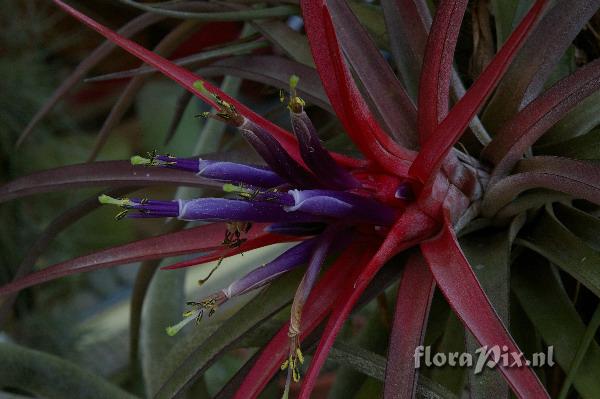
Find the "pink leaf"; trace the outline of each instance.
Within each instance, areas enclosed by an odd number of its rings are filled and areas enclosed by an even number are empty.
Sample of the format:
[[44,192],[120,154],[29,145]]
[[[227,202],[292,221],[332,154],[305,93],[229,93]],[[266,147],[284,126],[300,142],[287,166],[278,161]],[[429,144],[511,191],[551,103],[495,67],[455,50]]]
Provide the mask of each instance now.
[[[497,345],[501,348],[507,347],[509,353],[521,353],[487,298],[464,255],[461,250],[449,221],[449,215],[445,214],[446,219],[441,233],[433,239],[422,243],[421,247],[423,255],[439,287],[453,310],[475,337],[481,345],[491,348]],[[549,398],[548,394],[532,369],[528,366],[516,367],[507,367],[501,361],[497,366],[518,398]]]

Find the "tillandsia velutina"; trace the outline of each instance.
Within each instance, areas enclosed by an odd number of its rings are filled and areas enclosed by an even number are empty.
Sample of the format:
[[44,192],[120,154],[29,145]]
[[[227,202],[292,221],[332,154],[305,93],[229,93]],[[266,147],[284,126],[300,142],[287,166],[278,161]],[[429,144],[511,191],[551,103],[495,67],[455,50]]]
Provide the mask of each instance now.
[[[262,351],[240,385],[236,398],[256,397],[279,368],[287,370],[286,395],[291,381],[300,381],[300,367],[304,360],[300,343],[326,319],[324,331],[303,380],[299,397],[308,398],[341,326],[375,275],[394,255],[413,247],[419,248],[406,265],[400,285],[390,345],[396,355],[387,359],[385,397],[411,397],[417,384],[411,349],[421,343],[425,320],[436,284],[456,314],[482,345],[501,345],[514,354],[521,352],[489,302],[457,242],[456,233],[476,218],[492,218],[521,192],[531,188],[553,189],[600,204],[598,165],[567,159],[528,159],[510,176],[527,149],[553,124],[600,86],[600,63],[591,62],[535,98],[501,127],[493,139],[486,137],[481,161],[454,147],[497,86],[521,46],[548,7],[546,0],[537,0],[464,95],[450,108],[450,86],[453,54],[467,1],[440,1],[424,48],[417,107],[393,77],[392,71],[360,29],[346,29],[352,22],[352,14],[345,1],[301,1],[302,14],[313,58],[330,105],[364,158],[353,158],[325,150],[305,110],[305,101],[297,94],[298,78],[292,75],[287,102],[293,135],[257,114],[200,77],[117,34],[59,0],[54,0],[62,9],[167,76],[215,108],[217,113],[203,115],[233,126],[266,162],[264,166],[153,154],[131,158],[134,165],[180,170],[222,186],[229,197],[169,200],[100,197],[101,202],[124,208],[119,217],[147,218],[162,217],[217,222],[202,228],[206,231],[225,231],[224,239],[216,243],[211,232],[203,248],[213,250],[206,256],[172,265],[171,269],[204,263],[277,242],[299,242],[289,250],[213,295],[193,303],[183,322],[168,329],[172,335],[190,321],[212,313],[227,300],[263,286],[296,267],[309,264],[292,301],[290,320]],[[531,368],[497,366],[518,398],[548,397],[547,391]],[[4,294],[72,272],[72,264],[66,263],[25,277],[0,289]],[[348,63],[359,76],[374,71],[365,91],[389,94],[370,98],[381,114],[375,115],[354,81]],[[352,62],[358,51],[355,43],[360,43],[372,64]],[[319,280],[318,276],[327,255],[341,254]]]

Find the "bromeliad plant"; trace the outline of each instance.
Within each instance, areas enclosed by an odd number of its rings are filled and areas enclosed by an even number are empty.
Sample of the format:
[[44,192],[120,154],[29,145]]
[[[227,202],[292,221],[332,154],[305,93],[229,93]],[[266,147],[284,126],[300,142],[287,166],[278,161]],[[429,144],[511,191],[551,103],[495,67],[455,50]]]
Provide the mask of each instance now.
[[[465,93],[460,93],[461,84],[453,74],[453,57],[467,0],[440,1],[431,26],[425,1],[382,1],[389,32],[413,38],[391,37],[393,56],[406,81],[410,81],[411,69],[421,64],[417,107],[386,61],[344,0],[302,0],[300,5],[314,64],[332,110],[364,157],[357,159],[325,150],[299,93],[304,79],[311,79],[312,69],[302,66],[306,76],[297,77],[294,70],[277,72],[289,75],[289,93],[281,98],[287,103],[293,134],[265,119],[195,74],[121,36],[59,0],[53,0],[62,9],[168,77],[216,109],[216,113],[203,115],[234,127],[266,162],[265,166],[162,155],[134,156],[129,170],[120,163],[108,163],[103,170],[86,165],[64,168],[61,180],[47,181],[48,171],[7,184],[0,193],[4,199],[71,186],[98,185],[121,186],[166,183],[223,187],[226,198],[161,200],[99,196],[100,203],[122,207],[119,218],[174,218],[212,223],[71,260],[22,277],[0,289],[3,295],[66,275],[141,260],[203,251],[203,256],[166,267],[172,269],[201,264],[280,242],[297,242],[289,250],[212,295],[191,303],[183,321],[167,330],[173,335],[189,322],[214,313],[225,301],[266,285],[295,268],[309,264],[292,300],[290,319],[264,347],[241,377],[235,398],[257,397],[279,369],[287,370],[286,396],[291,383],[300,381],[303,341],[323,325],[322,333],[302,382],[299,397],[308,399],[340,329],[377,273],[395,256],[414,247],[399,284],[386,366],[384,393],[385,398],[414,397],[418,380],[412,354],[422,341],[435,288],[439,288],[454,312],[482,346],[498,345],[511,354],[521,352],[483,290],[458,241],[457,233],[494,225],[503,226],[520,214],[510,226],[511,241],[524,223],[525,212],[565,198],[578,198],[600,205],[600,170],[595,163],[559,157],[531,156],[531,148],[543,134],[597,90],[600,83],[600,64],[593,60],[543,91],[543,85],[573,36],[552,43],[544,59],[529,59],[516,54],[537,51],[548,44],[539,42],[570,7],[579,19],[563,23],[574,36],[598,7],[598,2],[552,2],[537,0]],[[548,397],[548,392],[529,366],[511,367],[501,363],[497,367],[516,396],[524,398]],[[592,265],[573,268],[547,256],[594,293],[600,293]],[[454,147],[469,127],[484,145],[479,158]],[[521,76],[520,87],[508,87],[501,79],[507,74]],[[320,277],[325,259],[340,254]],[[483,125],[477,116],[497,88],[496,93],[485,109]],[[450,107],[451,87],[458,90],[457,101]],[[402,22],[411,21],[412,32],[402,32]],[[188,380],[178,385],[178,392],[188,385]],[[319,88],[311,96],[319,98]]]

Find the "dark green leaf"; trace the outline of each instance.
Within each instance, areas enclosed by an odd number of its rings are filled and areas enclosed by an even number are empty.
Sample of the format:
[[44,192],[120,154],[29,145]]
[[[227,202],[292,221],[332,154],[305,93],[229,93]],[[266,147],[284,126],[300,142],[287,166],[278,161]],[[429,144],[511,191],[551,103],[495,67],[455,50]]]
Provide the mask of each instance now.
[[[562,286],[557,276],[550,267],[536,262],[529,262],[513,269],[512,288],[526,313],[541,335],[546,344],[553,347],[555,360],[563,370],[568,370],[573,363],[578,346],[585,333],[585,327]],[[597,372],[600,368],[600,348],[596,343],[592,343],[582,361],[574,381],[574,386],[582,397],[591,399],[600,397],[600,379],[598,379]]]
[[516,242],[537,252],[568,273],[598,296],[600,296],[600,253],[590,247],[570,231],[556,218],[551,209],[547,206],[547,212],[540,216],[534,226],[522,239],[518,239]]
[[132,399],[136,397],[132,395],[92,373],[82,369],[72,363],[51,355],[7,343],[0,343],[0,388],[17,388],[44,398],[53,399],[75,398],[98,399]]

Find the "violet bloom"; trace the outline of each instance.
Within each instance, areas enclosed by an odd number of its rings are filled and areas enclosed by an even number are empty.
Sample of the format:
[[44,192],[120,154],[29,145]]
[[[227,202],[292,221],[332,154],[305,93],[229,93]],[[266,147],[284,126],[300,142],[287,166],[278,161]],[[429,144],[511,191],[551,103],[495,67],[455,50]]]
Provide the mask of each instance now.
[[[293,129],[304,164],[299,163],[267,132],[237,112],[233,106],[213,95],[219,109],[217,113],[204,115],[234,125],[265,161],[267,167],[199,159],[182,159],[167,155],[149,154],[148,158],[136,156],[131,159],[134,165],[156,166],[179,169],[224,183],[223,189],[229,198],[206,198],[173,200],[117,199],[101,195],[100,202],[119,206],[123,209],[116,217],[145,218],[173,217],[188,221],[228,221],[232,227],[226,231],[223,246],[241,246],[253,222],[270,223],[267,229],[288,235],[311,236],[267,264],[251,272],[222,290],[196,302],[188,302],[193,309],[184,313],[184,321],[166,330],[171,336],[193,319],[200,320],[206,311],[211,316],[219,306],[229,299],[263,286],[282,274],[307,262],[309,267],[297,290],[292,306],[289,331],[290,345],[289,355],[281,367],[288,370],[288,383],[300,380],[299,368],[303,360],[300,344],[302,309],[317,279],[322,265],[330,250],[347,244],[352,237],[351,231],[369,229],[376,233],[393,225],[411,194],[410,186],[404,181],[393,179],[385,181],[386,189],[370,178],[366,179],[357,169],[354,174],[340,165],[322,145],[313,124],[304,110],[305,102],[296,94],[297,76],[290,79],[290,96],[288,105]],[[197,89],[206,91],[199,82]]]

